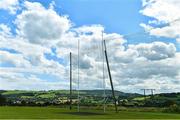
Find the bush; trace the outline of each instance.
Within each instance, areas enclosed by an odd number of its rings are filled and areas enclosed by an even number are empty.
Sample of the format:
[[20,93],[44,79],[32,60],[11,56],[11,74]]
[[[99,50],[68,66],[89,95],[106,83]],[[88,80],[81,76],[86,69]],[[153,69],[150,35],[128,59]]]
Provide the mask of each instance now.
[[0,105],[5,105],[6,103],[6,98],[0,94]]
[[163,111],[165,112],[178,113],[180,113],[180,107],[175,104],[173,105],[172,105]]
[[174,105],[176,105],[176,101],[172,100],[168,100],[164,102],[164,106],[171,107]]

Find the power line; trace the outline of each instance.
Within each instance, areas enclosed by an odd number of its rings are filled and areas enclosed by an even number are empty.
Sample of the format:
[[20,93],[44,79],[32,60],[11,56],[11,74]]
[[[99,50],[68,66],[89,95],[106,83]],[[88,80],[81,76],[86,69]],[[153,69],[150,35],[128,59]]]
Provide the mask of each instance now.
[[[122,35],[123,37],[130,36],[136,34],[142,33],[142,31],[138,31],[138,32],[131,33]],[[176,19],[171,21],[165,24],[171,24],[174,23],[178,21],[180,21],[180,18],[178,18]],[[153,27],[148,30],[153,30],[154,28]],[[167,26],[168,25],[166,25],[166,26]],[[144,32],[144,31],[143,30],[143,32]]]

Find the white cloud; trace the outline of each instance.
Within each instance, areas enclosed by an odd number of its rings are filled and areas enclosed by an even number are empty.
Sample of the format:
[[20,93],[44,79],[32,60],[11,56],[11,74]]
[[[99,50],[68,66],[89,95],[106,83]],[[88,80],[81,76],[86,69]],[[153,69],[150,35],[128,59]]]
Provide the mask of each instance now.
[[176,39],[179,44],[180,42],[180,38],[178,38]]
[[[77,47],[78,39],[80,43],[80,89],[96,89],[102,88],[102,54],[105,54],[102,50],[102,32],[105,28],[101,25],[94,25],[75,27],[71,26],[71,21],[66,17],[58,15],[51,6],[47,9],[39,3],[35,2],[31,3],[26,1],[24,5],[26,9],[21,12],[17,17],[15,21],[18,33],[17,35],[12,35],[9,27],[5,25],[0,25],[0,48],[12,49],[19,52],[19,54],[14,54],[4,50],[0,52],[1,57],[0,62],[2,63],[8,62],[14,65],[16,67],[0,67],[0,82],[1,84],[0,89],[32,89],[36,90],[49,89],[64,89],[68,87],[69,75],[69,52],[73,52],[73,77],[74,85],[76,85],[77,79]],[[152,88],[156,87],[163,91],[166,89],[172,88],[172,90],[178,90],[179,86],[176,85],[180,75],[180,54],[176,50],[175,44],[160,42],[146,43],[142,43],[134,45],[130,45],[124,46],[125,40],[122,35],[115,33],[104,33],[104,39],[106,40],[108,56],[114,84],[116,89],[130,92],[138,91],[139,88],[147,87]],[[57,59],[61,59],[63,61],[60,61],[45,58],[45,53],[52,55]],[[46,77],[46,75],[50,76],[54,76],[57,78],[55,81],[47,80],[38,76]],[[110,86],[107,72],[107,68],[105,68],[106,83],[106,87],[110,89]],[[147,0],[144,4],[145,8],[149,3]],[[55,52],[51,51],[51,47],[56,48]],[[146,26],[146,24],[142,24],[142,26]],[[151,26],[147,26],[151,30]]]
[[130,49],[133,49],[137,51],[139,56],[140,57],[144,57],[150,60],[158,60],[168,58],[174,57],[176,52],[176,48],[174,44],[171,43],[167,44],[166,44],[162,42],[152,42],[154,43],[146,44],[148,43],[143,43],[136,45],[132,45],[131,44]]
[[[177,43],[180,36],[180,28],[178,27],[180,24],[180,15],[178,14],[180,10],[180,1],[178,0],[143,0],[143,2],[144,8],[140,11],[143,15],[154,18],[156,20],[153,20],[149,21],[149,24],[141,24],[151,35],[160,36],[166,37],[173,38],[177,39]],[[150,24],[154,24],[157,25],[157,27],[151,27],[153,26]],[[158,27],[158,26],[163,25],[160,27]]]
[[15,14],[16,12],[19,8],[19,1],[17,0],[0,0],[0,9],[6,10],[10,12],[11,14]]
[[147,16],[155,18],[160,21],[169,22],[170,22],[179,18],[180,18],[180,15],[176,13],[180,12],[179,11],[180,1],[178,0],[143,0],[144,9],[140,11],[142,14]]
[[115,57],[113,58],[117,61],[126,63],[130,63],[130,62],[134,61],[135,57],[136,59],[138,55],[138,51],[137,50],[129,49],[125,51],[123,51],[117,50],[115,53]]
[[[180,74],[180,64],[179,60],[180,55],[178,51],[177,53],[174,44],[169,43],[169,44],[161,42],[154,42],[152,43],[142,43],[135,45],[129,45],[127,49],[122,51],[118,50],[114,53],[109,53],[109,51],[108,50],[110,61],[109,60],[112,73],[112,77],[115,82],[114,82],[116,90],[117,89],[134,92],[132,91],[138,91],[138,89],[147,87],[148,88],[155,88],[156,85],[162,93],[162,91],[167,92],[172,85],[173,90],[177,91],[178,88],[173,81],[174,80],[178,80],[177,78]],[[162,85],[161,82],[165,82]]]
[[18,35],[23,37],[27,39],[29,42],[37,44],[42,44],[47,45],[51,43],[53,43],[53,41],[57,41],[58,38],[59,40],[61,36],[71,27],[71,23],[70,22],[66,16],[60,16],[51,8],[47,9],[43,7],[40,3],[34,2],[35,3],[27,2],[26,0],[25,5],[26,10],[25,10],[20,14],[18,15],[16,20],[15,22],[18,28],[17,31]]
[[0,35],[3,36],[7,36],[11,35],[11,30],[8,26],[4,24],[0,24]]
[[67,85],[68,87],[68,85],[67,81],[61,82],[63,81],[54,82],[43,80],[33,75],[25,76],[24,75],[19,73],[14,74],[4,73],[6,74],[1,74],[0,77],[0,89],[5,88],[9,90],[19,89],[20,90],[33,90],[31,89],[36,90],[57,90],[66,88]]
[[1,64],[5,63],[9,63],[15,65],[17,67],[29,67],[30,65],[29,61],[25,60],[23,57],[23,55],[19,54],[12,54],[8,52],[4,51],[0,51]]

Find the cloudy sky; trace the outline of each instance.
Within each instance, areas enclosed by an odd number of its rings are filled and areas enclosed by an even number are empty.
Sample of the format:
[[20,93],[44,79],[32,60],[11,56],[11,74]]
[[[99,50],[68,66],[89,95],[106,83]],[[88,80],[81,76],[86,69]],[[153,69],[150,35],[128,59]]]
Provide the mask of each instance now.
[[[79,73],[80,89],[103,89],[103,55],[101,43],[102,43],[102,31],[104,31],[103,36],[106,41],[111,71],[115,89],[125,92],[141,92],[140,89],[145,88],[152,88],[159,92],[180,92],[180,13],[180,0],[45,0],[0,0],[0,89],[6,89],[11,90],[15,89],[24,90],[36,90],[69,89],[69,53],[72,52],[73,56],[73,88],[77,90],[77,72],[78,40],[80,44],[79,58],[80,66],[79,64],[80,72]],[[106,90],[110,88],[107,69],[105,65],[105,84]]]

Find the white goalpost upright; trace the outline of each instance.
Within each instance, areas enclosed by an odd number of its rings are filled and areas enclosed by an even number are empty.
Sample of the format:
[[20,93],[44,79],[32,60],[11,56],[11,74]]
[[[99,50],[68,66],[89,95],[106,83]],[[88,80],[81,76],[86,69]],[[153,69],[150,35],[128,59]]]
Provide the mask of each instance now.
[[106,95],[105,91],[106,93],[105,88],[105,70],[104,57],[104,46],[103,39],[104,41],[103,34],[103,30],[102,32],[102,43],[101,41],[102,45],[101,43],[102,51],[102,68],[103,72],[102,72],[103,86],[103,95],[104,99],[103,104],[103,110],[105,113],[106,109],[106,105],[105,107],[106,103],[105,104],[106,100]]
[[78,91],[78,102],[77,107],[78,113],[80,110],[80,95],[79,91],[80,87],[79,86],[79,77],[80,79],[79,70],[79,66],[80,52],[80,40],[78,38],[78,81],[77,79],[78,84],[77,82],[78,88],[77,87]]
[[[85,50],[89,48],[83,48],[82,55],[87,52],[87,53],[94,54],[92,51],[92,47],[95,50],[98,50],[99,56],[99,63],[97,64],[100,64],[95,66],[99,66],[98,69],[102,67],[102,87],[103,95],[102,93],[103,102],[102,104],[103,108],[103,112],[107,111],[106,110],[106,89],[105,72],[105,63],[106,61],[108,73],[110,80],[112,92],[112,94],[114,101],[116,113],[117,111],[117,107],[115,95],[114,90],[113,83],[111,75],[111,73],[108,60],[106,45],[103,34],[104,34],[102,30],[102,40],[100,40],[97,42],[95,42],[95,46],[89,47],[90,51],[86,52],[88,51]],[[81,71],[80,66],[80,39],[78,39],[77,44],[78,49],[77,51],[78,53],[77,58],[78,56],[77,61],[77,110],[79,113],[80,109],[80,99],[81,101],[80,96],[80,75]],[[98,59],[98,56],[95,57]],[[97,46],[97,49],[96,48]],[[97,68],[96,69],[97,71]]]

